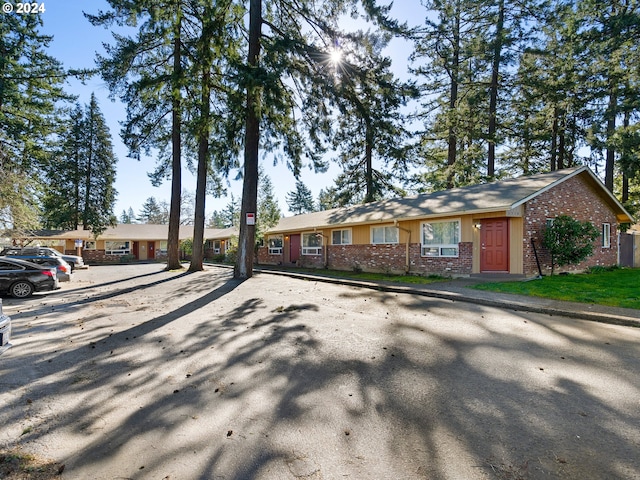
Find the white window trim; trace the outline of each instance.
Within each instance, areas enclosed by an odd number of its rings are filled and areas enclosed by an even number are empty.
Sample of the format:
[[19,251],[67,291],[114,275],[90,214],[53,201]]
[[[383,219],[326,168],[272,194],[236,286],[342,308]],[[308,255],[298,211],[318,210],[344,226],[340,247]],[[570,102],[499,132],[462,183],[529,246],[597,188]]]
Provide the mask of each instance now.
[[[459,244],[461,240],[461,219],[451,219],[447,220],[426,221],[420,223],[421,257],[440,258],[459,258]],[[434,224],[437,223],[458,223],[458,243],[454,244],[423,244],[423,226],[426,224]],[[425,254],[425,249],[433,249],[438,248],[438,255],[429,255]],[[455,255],[449,255],[441,253],[446,249],[455,249],[456,253]]]
[[[105,241],[105,254],[108,255],[127,255],[131,253],[131,241],[109,241]],[[106,249],[107,245],[108,242],[116,243],[116,242],[120,243],[124,243],[128,244],[128,248],[123,249],[109,250]]]
[[611,225],[608,223],[603,223],[602,226],[602,247],[605,248],[611,248]]
[[[331,244],[334,245],[352,245],[353,240],[352,229],[350,228],[344,228],[342,229],[336,229],[331,231]],[[340,232],[349,231],[350,233],[349,235],[350,239],[348,243],[344,242],[338,243],[333,243],[333,233],[338,231]],[[341,238],[342,240],[342,236],[341,234]]]
[[[370,243],[373,245],[397,244],[399,244],[399,237],[400,235],[399,228],[391,224],[392,225],[381,225],[371,226],[370,231]],[[380,229],[381,227],[385,232],[387,228],[395,228],[397,233],[396,238],[398,240],[391,242],[386,240],[386,234],[383,242],[374,242],[374,233],[373,233],[375,229]]]
[[[324,237],[320,233],[312,232],[308,232],[306,233],[302,233],[301,235],[302,255],[321,255],[323,250],[324,242]],[[306,235],[313,235],[320,238],[321,245],[314,247],[304,247],[304,239]]]
[[272,235],[267,238],[268,253],[270,255],[281,255],[283,251],[283,247],[269,247],[269,240],[272,238],[280,238],[282,246],[283,244],[284,246],[284,240],[283,235]]

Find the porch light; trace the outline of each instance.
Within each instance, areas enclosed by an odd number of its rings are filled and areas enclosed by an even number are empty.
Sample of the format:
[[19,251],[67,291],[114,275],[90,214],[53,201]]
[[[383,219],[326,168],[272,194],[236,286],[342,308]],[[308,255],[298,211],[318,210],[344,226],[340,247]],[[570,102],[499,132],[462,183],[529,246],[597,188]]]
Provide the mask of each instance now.
[[481,223],[476,223],[472,226],[474,226],[474,228],[479,229],[481,229]]

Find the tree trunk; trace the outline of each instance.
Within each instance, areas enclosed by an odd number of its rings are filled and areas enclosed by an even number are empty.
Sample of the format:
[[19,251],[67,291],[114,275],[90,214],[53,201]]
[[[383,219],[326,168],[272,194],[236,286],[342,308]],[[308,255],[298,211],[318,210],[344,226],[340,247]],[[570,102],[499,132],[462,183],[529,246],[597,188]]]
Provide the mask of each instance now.
[[[247,213],[255,213],[257,208],[258,162],[260,127],[260,87],[254,78],[248,82],[246,96],[246,121],[243,188],[241,211],[238,253],[233,277],[240,279],[251,278],[253,271],[254,250],[255,242],[255,225],[247,225]],[[262,0],[250,0],[249,37],[248,66],[254,73],[258,66],[258,58],[260,51],[260,41],[262,13]]]
[[88,137],[88,149],[86,157],[86,169],[84,173],[85,185],[84,200],[82,220],[83,222],[83,231],[88,229],[91,201],[92,171],[94,138],[95,134],[94,129],[93,109],[94,105],[94,99],[92,96],[87,119],[89,128],[87,133]]
[[450,89],[448,140],[448,147],[447,162],[448,170],[446,188],[450,189],[454,187],[454,175],[453,168],[456,162],[457,150],[457,137],[458,111],[457,113],[458,97],[459,65],[460,49],[460,6],[458,1],[456,4],[455,23],[453,39],[453,56],[451,68],[452,71]]
[[610,144],[610,140],[612,139],[615,132],[616,124],[617,102],[617,97],[615,87],[611,86],[609,98],[609,105],[607,113],[607,125],[606,130],[607,142],[605,170],[605,187],[611,192],[613,192],[614,184],[615,148]]
[[[622,191],[621,200],[624,205],[629,199],[629,177],[625,171],[623,171],[622,176]],[[630,111],[625,111],[623,123],[625,130],[629,127],[630,123]],[[625,156],[629,154],[628,152],[624,152]]]
[[373,140],[371,127],[367,121],[365,137],[366,135],[365,156],[365,169],[366,191],[364,203],[369,203],[374,201],[373,171],[372,162]]
[[193,244],[193,251],[189,271],[191,272],[203,270],[204,250],[204,234],[207,173],[209,161],[209,146],[210,124],[211,64],[212,66],[210,43],[210,29],[207,24],[211,17],[206,7],[202,30],[202,46],[199,59],[202,65],[200,120],[197,133],[198,137],[198,158],[197,181],[195,200],[195,206]]
[[550,171],[557,171],[557,148],[558,126],[558,110],[556,106],[554,109],[553,116],[552,133],[551,131],[552,139],[551,137],[550,156]]
[[181,123],[181,93],[180,89],[181,65],[181,17],[180,6],[178,5],[177,19],[174,36],[173,78],[172,85],[172,175],[171,196],[167,248],[167,270],[173,270],[181,268],[179,245],[180,211],[181,201],[181,137],[180,133]]
[[497,103],[499,83],[499,71],[501,59],[501,53],[503,41],[504,13],[504,0],[500,0],[499,5],[498,19],[496,29],[492,70],[492,75],[490,89],[489,121],[488,142],[487,176],[490,180],[494,178],[495,174],[495,154],[497,122]]

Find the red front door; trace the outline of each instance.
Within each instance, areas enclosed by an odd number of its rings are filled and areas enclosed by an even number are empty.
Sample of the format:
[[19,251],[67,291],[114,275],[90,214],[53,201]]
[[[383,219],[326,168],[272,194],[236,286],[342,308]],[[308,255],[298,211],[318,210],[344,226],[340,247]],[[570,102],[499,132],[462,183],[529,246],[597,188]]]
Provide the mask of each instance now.
[[156,258],[156,252],[154,248],[155,248],[155,242],[147,242],[147,258],[150,260]]
[[290,262],[295,263],[300,259],[301,236],[299,234],[295,235],[290,235]]
[[508,219],[489,219],[481,221],[481,262],[480,267],[482,272],[509,272],[509,238],[508,231],[509,224]]

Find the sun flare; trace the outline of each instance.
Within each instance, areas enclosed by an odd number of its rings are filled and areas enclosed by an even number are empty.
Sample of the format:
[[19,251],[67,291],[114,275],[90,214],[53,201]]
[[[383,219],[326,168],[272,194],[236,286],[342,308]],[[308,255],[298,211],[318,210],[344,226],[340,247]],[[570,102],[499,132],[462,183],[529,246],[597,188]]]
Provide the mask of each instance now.
[[335,48],[331,50],[330,55],[330,59],[333,64],[337,64],[341,62],[342,58],[342,54],[341,50]]

